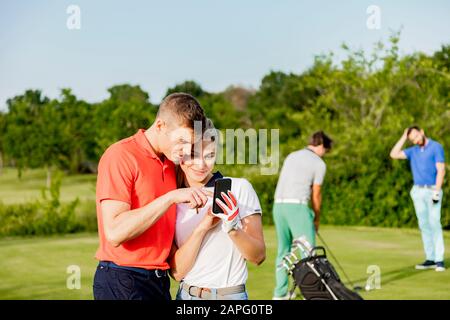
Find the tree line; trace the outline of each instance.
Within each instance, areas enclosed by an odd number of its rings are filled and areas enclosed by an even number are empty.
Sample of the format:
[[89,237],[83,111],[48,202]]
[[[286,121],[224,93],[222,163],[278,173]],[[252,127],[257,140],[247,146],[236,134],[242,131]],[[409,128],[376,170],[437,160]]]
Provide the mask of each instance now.
[[[196,81],[185,81],[167,90],[167,94],[179,91],[188,92],[199,99],[206,112],[218,129],[233,128],[280,128],[280,148],[282,159],[290,152],[303,147],[312,132],[322,129],[335,140],[334,150],[325,158],[329,168],[324,189],[325,222],[341,224],[383,225],[396,226],[411,225],[415,223],[408,194],[412,181],[407,162],[396,162],[389,160],[389,150],[407,126],[416,124],[424,128],[425,133],[442,144],[448,159],[450,143],[450,45],[444,45],[432,54],[416,52],[400,56],[398,44],[400,35],[394,33],[387,44],[377,43],[371,52],[356,51],[343,44],[345,58],[337,62],[332,53],[315,56],[312,66],[303,72],[295,73],[272,71],[265,75],[256,90],[233,85],[221,92],[206,92]],[[62,89],[59,98],[50,99],[37,90],[29,90],[8,100],[6,112],[0,113],[0,157],[3,164],[17,167],[19,174],[25,168],[46,167],[50,173],[53,167],[71,173],[95,172],[97,162],[106,147],[120,139],[134,134],[138,128],[147,128],[155,118],[158,106],[150,102],[148,93],[137,85],[121,84],[108,89],[109,97],[98,103],[90,103],[76,97],[70,89]],[[270,212],[272,198],[277,176],[262,177],[243,166],[225,167],[226,174],[247,176],[260,194],[266,212]],[[443,204],[443,213],[448,224],[448,201]],[[450,191],[446,182],[443,193]]]

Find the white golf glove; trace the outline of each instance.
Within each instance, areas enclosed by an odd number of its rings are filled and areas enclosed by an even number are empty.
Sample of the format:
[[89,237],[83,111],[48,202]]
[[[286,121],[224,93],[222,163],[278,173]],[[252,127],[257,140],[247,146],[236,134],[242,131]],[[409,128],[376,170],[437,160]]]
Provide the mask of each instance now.
[[432,199],[433,203],[438,203],[440,200],[440,191],[436,190],[433,190]]
[[226,204],[222,201],[220,199],[216,199],[217,205],[222,209],[224,213],[211,213],[222,220],[222,230],[228,234],[231,230],[237,230],[239,227],[240,218],[239,217],[239,207],[236,199],[234,195],[229,190],[227,196],[223,191],[221,194],[222,198],[225,200]]

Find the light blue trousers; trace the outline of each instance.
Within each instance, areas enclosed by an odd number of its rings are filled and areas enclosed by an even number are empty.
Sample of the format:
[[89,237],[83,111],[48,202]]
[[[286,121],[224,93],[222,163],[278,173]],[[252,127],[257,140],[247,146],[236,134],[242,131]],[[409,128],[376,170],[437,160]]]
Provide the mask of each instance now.
[[444,260],[444,244],[442,228],[440,218],[441,220],[441,207],[443,194],[441,189],[440,200],[437,204],[433,203],[432,198],[433,191],[430,189],[414,186],[411,191],[410,194],[413,201],[418,221],[419,227],[421,231],[422,238],[426,259],[432,261],[439,262]]

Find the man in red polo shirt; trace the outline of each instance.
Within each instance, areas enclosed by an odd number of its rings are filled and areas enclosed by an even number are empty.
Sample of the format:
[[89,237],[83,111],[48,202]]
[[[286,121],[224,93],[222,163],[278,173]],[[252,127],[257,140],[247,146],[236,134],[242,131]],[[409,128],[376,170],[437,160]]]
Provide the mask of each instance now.
[[204,190],[197,188],[176,189],[175,163],[179,162],[185,155],[190,155],[194,136],[194,121],[201,121],[204,127],[205,118],[203,110],[197,100],[189,94],[175,93],[166,97],[160,105],[156,119],[148,130],[141,129],[134,135],[111,145],[105,152],[99,161],[96,195],[97,214],[99,235],[99,247],[95,257],[100,261],[94,277],[93,291],[95,299],[131,299],[170,300],[170,283],[167,273],[169,266],[167,262],[174,236],[177,203],[188,203],[192,208],[203,207],[207,201],[207,196]]

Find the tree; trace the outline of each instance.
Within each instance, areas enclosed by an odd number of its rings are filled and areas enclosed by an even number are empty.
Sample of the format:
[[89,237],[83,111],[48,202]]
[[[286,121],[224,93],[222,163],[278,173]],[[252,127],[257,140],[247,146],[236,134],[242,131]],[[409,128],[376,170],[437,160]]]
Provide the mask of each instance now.
[[172,93],[178,92],[182,92],[190,94],[196,98],[199,99],[207,95],[209,95],[209,93],[203,90],[201,86],[199,84],[192,80],[188,80],[174,86],[174,87],[168,89],[166,93],[166,96]]
[[2,112],[0,112],[0,176],[2,173],[2,171],[4,163],[4,141],[3,143],[5,132],[6,134],[6,114]]
[[7,100],[8,112],[6,119],[6,131],[3,140],[5,152],[15,163],[18,169],[19,178],[21,174],[24,167],[38,167],[43,166],[46,156],[42,146],[45,140],[45,134],[40,130],[43,129],[39,126],[44,106],[49,102],[49,98],[43,96],[40,90],[28,90],[23,94]]
[[[229,128],[279,129],[281,158],[306,145],[310,133],[322,129],[336,141],[332,151],[326,158],[328,168],[323,193],[323,223],[390,226],[416,226],[416,221],[409,195],[412,179],[407,162],[393,161],[389,158],[389,150],[406,127],[415,123],[424,128],[426,133],[443,145],[446,153],[450,153],[450,96],[449,45],[444,45],[441,49],[430,55],[418,52],[406,55],[399,55],[399,34],[394,32],[387,45],[376,43],[372,51],[352,50],[346,45],[342,46],[346,56],[340,62],[334,61],[332,53],[316,56],[311,67],[300,74],[272,71],[262,78],[260,87],[255,92],[238,87],[230,87],[222,92],[208,93],[193,81],[186,81],[168,89],[167,94],[180,91],[189,93],[198,98],[208,117],[212,119],[216,128],[221,130]],[[110,144],[133,134],[140,128],[147,128],[155,118],[157,107],[150,103],[148,94],[139,87],[123,84],[108,89],[110,96],[102,102],[92,105],[75,97],[69,89],[64,89],[59,98],[50,101],[38,91],[30,90],[8,101],[9,111],[0,117],[0,150],[8,160],[14,160],[18,168],[31,167],[56,166],[70,172],[79,172],[86,161],[95,163]],[[219,167],[225,175],[246,177],[253,183],[266,213],[271,211],[277,176],[260,176],[258,167],[236,166]],[[449,223],[450,202],[443,202],[442,212],[444,225]],[[444,184],[444,193],[450,192],[450,184]],[[270,221],[271,215],[264,215],[265,222]]]
[[450,71],[450,44],[446,44],[448,45],[442,45],[441,50],[437,51],[433,54],[433,59],[436,63],[437,67],[442,70],[449,71]]
[[231,103],[232,103],[235,108],[240,111],[244,111],[247,108],[248,102],[251,96],[255,94],[255,90],[254,90],[239,86],[229,86],[224,92],[223,94],[225,99]]
[[111,97],[94,106],[94,121],[96,129],[95,139],[97,144],[96,151],[96,156],[97,160],[109,145],[119,140],[132,135],[140,128],[148,128],[155,119],[157,108],[149,102],[149,95],[138,86],[133,86],[126,84],[112,87],[108,89]]
[[89,161],[95,161],[95,125],[92,119],[93,113],[93,106],[85,101],[79,100],[75,96],[70,89],[62,89],[60,99],[53,100],[46,106],[43,121],[45,124],[48,135],[46,147],[48,155],[55,160],[51,163],[58,167],[71,173],[76,173],[86,171],[93,171],[89,167]]

